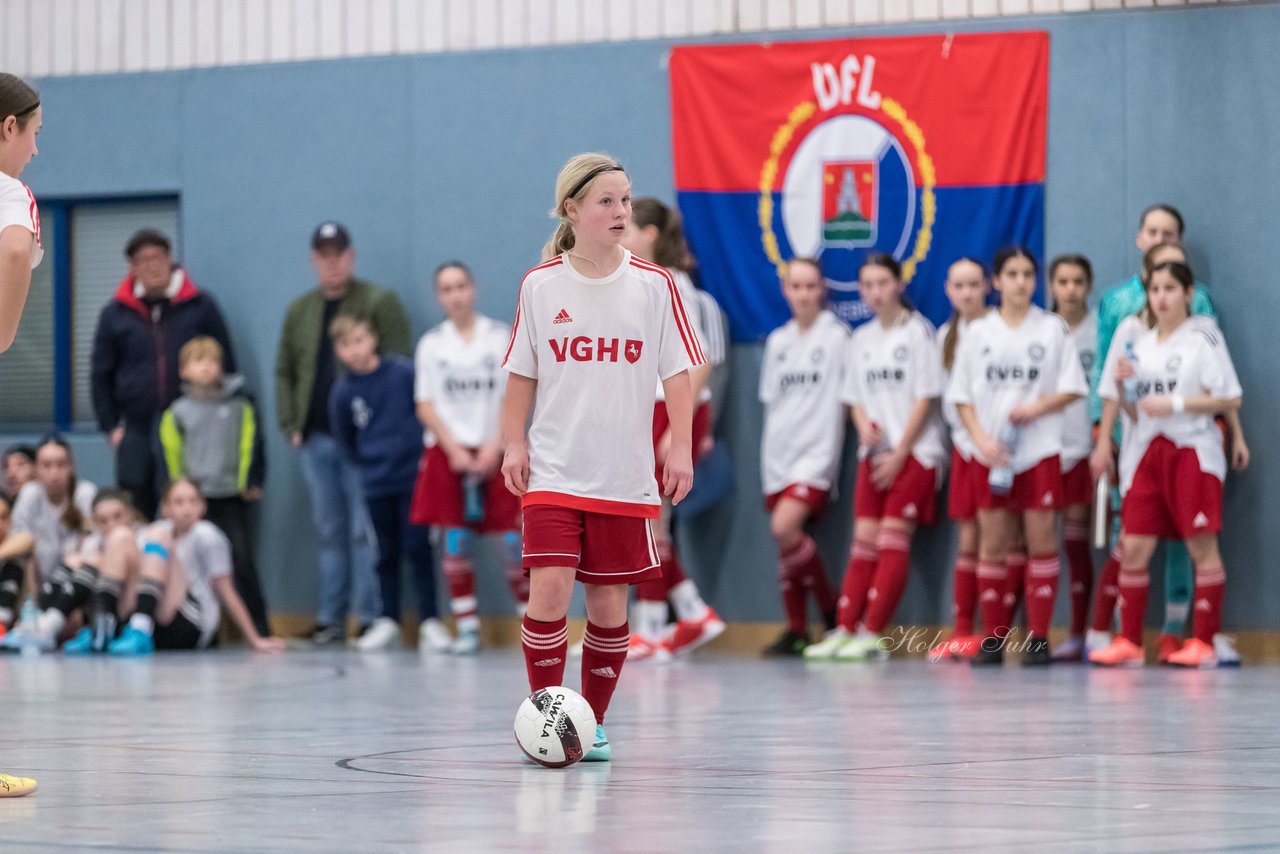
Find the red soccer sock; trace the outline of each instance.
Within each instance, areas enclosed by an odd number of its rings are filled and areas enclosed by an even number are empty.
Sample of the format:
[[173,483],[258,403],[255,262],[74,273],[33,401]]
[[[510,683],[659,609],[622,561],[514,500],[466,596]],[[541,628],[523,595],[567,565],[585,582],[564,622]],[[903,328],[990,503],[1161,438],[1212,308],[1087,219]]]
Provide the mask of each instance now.
[[602,724],[627,655],[629,636],[629,628],[626,622],[615,628],[602,628],[588,621],[584,639],[581,671],[582,679],[582,694],[594,711],[597,723]]
[[816,551],[816,545],[811,538],[805,537],[798,544],[787,550],[780,550],[778,567],[780,588],[789,631],[798,635],[807,635],[806,592],[803,575],[806,565]]
[[1004,600],[1005,587],[1007,582],[1007,570],[1004,562],[980,561],[977,567],[977,585],[980,611],[982,616],[985,632],[990,636],[1005,638],[1009,629]]
[[477,621],[477,602],[475,594],[475,580],[473,562],[469,556],[447,555],[443,559],[443,573],[449,589],[451,610],[459,625],[463,627],[474,626]]
[[1071,607],[1071,635],[1078,636],[1083,635],[1088,621],[1088,608],[1093,578],[1093,565],[1087,525],[1076,523],[1063,523],[1064,550],[1069,564]]
[[531,693],[543,688],[563,685],[563,681],[567,651],[567,621],[565,617],[545,622],[532,619],[527,614],[523,619],[521,636]]
[[812,544],[811,557],[800,569],[802,586],[813,596],[821,613],[825,616],[837,609],[838,598],[826,573],[825,566],[815,543],[809,535],[805,535],[806,551],[810,551],[807,544]]
[[862,618],[866,605],[867,595],[873,581],[879,557],[877,544],[867,541],[855,540],[851,548],[851,555],[842,586],[842,592],[838,605],[838,625],[851,633]]
[[1150,581],[1148,568],[1142,564],[1138,566],[1121,568],[1118,575],[1119,603],[1121,619],[1121,635],[1141,648],[1143,641],[1143,631],[1148,599]]
[[953,609],[954,633],[958,636],[972,635],[974,631],[974,612],[977,604],[978,588],[976,571],[977,557],[973,554],[958,554],[953,569]]
[[673,542],[667,541],[656,544],[663,577],[664,597],[677,585],[687,578],[677,554]]
[[1059,577],[1061,569],[1059,555],[1055,552],[1032,556],[1028,565],[1025,598],[1029,631],[1033,637],[1047,638],[1052,619]]
[[882,633],[897,607],[905,589],[909,568],[910,536],[903,530],[881,526],[877,540],[879,555],[873,583],[868,595],[867,613],[864,622],[867,630],[877,634]]
[[1221,612],[1225,586],[1225,573],[1222,565],[1196,570],[1193,621],[1193,637],[1212,646],[1213,636],[1221,630]]
[[1006,610],[1005,622],[1009,627],[1013,625],[1018,605],[1022,599],[1024,591],[1028,558],[1025,551],[1016,550],[1008,553],[1005,560],[1006,576],[1006,584],[1003,595],[1003,603]]
[[1109,633],[1112,629],[1117,598],[1119,594],[1118,581],[1120,570],[1120,547],[1117,545],[1107,560],[1099,577],[1091,627],[1092,630]]

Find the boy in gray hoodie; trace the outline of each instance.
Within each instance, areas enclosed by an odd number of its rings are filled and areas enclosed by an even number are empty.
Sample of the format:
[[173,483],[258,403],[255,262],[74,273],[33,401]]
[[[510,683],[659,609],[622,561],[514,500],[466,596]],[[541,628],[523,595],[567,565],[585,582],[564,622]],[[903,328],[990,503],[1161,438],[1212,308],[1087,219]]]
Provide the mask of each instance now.
[[240,375],[222,373],[222,347],[210,336],[193,337],[179,352],[179,373],[183,381],[182,394],[163,414],[160,425],[160,440],[170,481],[189,479],[199,490],[207,502],[206,518],[224,532],[231,543],[234,585],[250,614],[260,636],[271,636],[252,545],[249,508],[261,498],[265,470],[262,438],[256,408],[243,389],[244,381]]

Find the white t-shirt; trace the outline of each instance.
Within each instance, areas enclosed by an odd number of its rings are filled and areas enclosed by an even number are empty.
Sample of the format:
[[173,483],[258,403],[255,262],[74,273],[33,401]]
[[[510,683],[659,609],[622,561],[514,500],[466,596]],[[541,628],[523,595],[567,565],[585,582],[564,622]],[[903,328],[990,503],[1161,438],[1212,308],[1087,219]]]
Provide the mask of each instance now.
[[[29,533],[35,541],[34,553],[37,569],[42,580],[48,578],[64,556],[73,554],[78,550],[84,530],[69,530],[63,522],[64,508],[56,506],[50,501],[43,485],[38,482],[29,482],[22,487],[14,504],[12,519],[12,533]],[[73,500],[87,523],[90,517],[97,488],[91,482],[79,481],[76,487]]]
[[[721,363],[724,359],[723,341],[718,334],[719,347],[715,349],[708,349],[707,344],[712,339],[708,331],[708,321],[713,321],[717,318],[706,316],[698,290],[686,272],[667,268],[675,284],[681,300],[686,309],[690,323],[703,350],[704,364],[713,366]],[[699,396],[699,403],[705,402],[711,399],[711,388],[705,385]],[[660,380],[656,389],[656,401],[665,401],[665,390]]]
[[[1148,328],[1136,319],[1126,319],[1117,330],[1099,381],[1099,395],[1106,399],[1119,400],[1115,374],[1117,361],[1125,355],[1125,342],[1132,340],[1136,363],[1138,400],[1153,395],[1179,394],[1189,398],[1205,396],[1226,400],[1242,397],[1242,390],[1224,339],[1216,323],[1209,317],[1194,317],[1188,319],[1163,341],[1159,341],[1157,330]],[[1226,457],[1221,434],[1212,415],[1186,413],[1157,418],[1148,416],[1138,407],[1138,417],[1131,430],[1125,433],[1120,463],[1121,489],[1127,493],[1140,462],[1151,442],[1162,435],[1179,448],[1190,448],[1195,451],[1202,471],[1223,480],[1226,473]]]
[[[190,530],[176,540],[170,553],[172,572],[183,572],[186,582],[186,594],[177,610],[202,631],[199,646],[203,648],[211,642],[218,629],[220,621],[220,604],[213,587],[214,579],[232,574],[231,545],[224,533],[208,520],[199,520]],[[169,520],[159,520],[145,530],[144,540],[158,532],[173,537],[173,525]]]
[[[1089,456],[1093,447],[1093,433],[1087,396],[1070,404],[1063,412],[1064,428],[1062,459],[1062,469],[1064,473]],[[1092,375],[1097,355],[1097,313],[1091,310],[1076,328],[1068,330],[1074,343],[1086,381]]]
[[[869,418],[879,424],[890,447],[896,447],[900,444],[912,409],[918,400],[940,398],[945,388],[946,379],[936,341],[936,332],[932,324],[917,311],[911,310],[887,330],[877,318],[860,326],[852,334],[841,397],[845,404],[861,406]],[[946,458],[941,419],[932,406],[923,429],[912,449],[912,455],[925,469],[934,469],[943,464]],[[859,458],[865,457],[871,449],[859,447]]]
[[761,447],[762,487],[766,496],[778,492],[792,484],[803,484],[826,490],[833,489],[839,464],[846,419],[840,393],[848,360],[849,328],[830,311],[823,310],[808,331],[802,331],[794,319],[770,333],[766,342],[760,376],[759,397],[764,406],[764,426]]
[[17,226],[31,232],[35,239],[31,259],[31,268],[34,269],[42,260],[44,252],[41,240],[40,221],[37,203],[29,188],[22,182],[4,173],[0,173],[0,232],[11,226]]
[[530,479],[524,505],[551,504],[616,515],[656,517],[660,503],[652,440],[655,378],[664,380],[705,362],[702,350],[671,275],[663,269],[625,253],[621,265],[604,278],[591,279],[576,271],[563,254],[529,271],[522,282],[514,328],[503,365],[509,371],[538,381],[533,417],[528,436],[530,451]]
[[[971,439],[959,418],[955,404],[945,398],[945,388],[942,406],[942,417],[949,431],[949,437],[952,444],[964,460],[968,461],[974,458],[976,450]],[[953,352],[953,363],[951,371],[944,369],[949,379],[959,353],[960,343],[972,322],[961,319],[957,320],[958,326],[956,346]],[[945,342],[951,326],[951,321],[947,321],[938,331],[936,339],[940,360],[945,352]]]
[[[1054,394],[1086,395],[1088,389],[1073,342],[1062,319],[1033,305],[1019,327],[1010,327],[997,310],[972,323],[961,342],[946,392],[946,400],[952,404],[966,403],[972,405],[983,428],[993,438],[999,438],[1002,428],[1009,423],[1009,413],[1017,406]],[[1015,473],[1025,472],[1047,458],[1060,456],[1063,449],[1063,414],[1059,412],[1041,417],[1020,428],[1010,464]]]
[[[471,341],[464,339],[452,321],[446,320],[422,336],[415,350],[415,401],[432,403],[437,414],[453,437],[464,447],[477,448],[496,436],[506,378],[501,363],[510,340],[510,327],[483,316],[477,316]],[[430,431],[424,431],[424,444],[429,447],[437,442]]]

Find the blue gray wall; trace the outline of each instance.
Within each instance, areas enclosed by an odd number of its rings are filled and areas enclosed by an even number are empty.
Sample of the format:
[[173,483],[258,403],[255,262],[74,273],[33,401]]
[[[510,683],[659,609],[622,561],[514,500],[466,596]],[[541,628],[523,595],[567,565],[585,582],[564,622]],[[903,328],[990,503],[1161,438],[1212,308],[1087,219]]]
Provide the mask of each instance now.
[[[355,234],[359,273],[403,294],[418,334],[441,317],[425,290],[429,272],[445,256],[471,261],[482,285],[481,309],[509,319],[519,276],[535,259],[546,234],[554,173],[568,155],[585,149],[608,149],[628,165],[637,193],[673,198],[665,41],[496,52],[399,57],[43,81],[47,114],[40,155],[24,177],[45,198],[175,192],[181,196],[184,262],[224,306],[248,377],[274,421],[273,363],[280,322],[289,301],[312,285],[306,239],[322,218],[341,218]],[[954,25],[956,31],[1040,27],[1051,32],[1047,237],[1049,252],[1084,251],[1093,259],[1102,284],[1126,277],[1140,262],[1133,244],[1137,212],[1151,200],[1172,200],[1188,215],[1190,252],[1201,279],[1210,282],[1246,389],[1244,419],[1256,453],[1252,471],[1228,484],[1226,509],[1227,621],[1233,627],[1280,627],[1280,549],[1264,535],[1280,504],[1280,453],[1269,440],[1280,409],[1269,380],[1277,361],[1269,347],[1280,305],[1272,280],[1280,264],[1273,233],[1280,218],[1280,162],[1273,154],[1280,131],[1280,65],[1274,61],[1274,33],[1280,32],[1280,5],[1236,8],[1083,15]],[[760,350],[735,347],[729,440],[740,462],[739,498],[685,533],[692,566],[725,617],[743,621],[779,618],[772,550],[757,493],[758,409],[753,399]],[[274,433],[268,446],[270,474],[259,534],[268,597],[278,609],[308,610],[316,596],[308,502],[295,458]],[[903,620],[940,621],[947,615],[949,534],[945,527],[921,535]],[[819,525],[833,573],[842,570],[849,529],[847,499]],[[109,476],[110,462],[101,439],[88,435],[77,441],[83,470],[97,478]],[[501,582],[495,576],[481,587],[484,610],[506,612]],[[904,27],[857,30],[857,35],[927,32],[938,28]],[[853,31],[826,31],[782,38],[852,36]]]

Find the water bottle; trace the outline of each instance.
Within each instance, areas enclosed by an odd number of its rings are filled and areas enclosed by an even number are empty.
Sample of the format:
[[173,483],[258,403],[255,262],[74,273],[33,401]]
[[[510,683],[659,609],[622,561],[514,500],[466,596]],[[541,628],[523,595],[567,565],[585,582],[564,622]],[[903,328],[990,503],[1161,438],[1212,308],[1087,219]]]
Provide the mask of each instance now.
[[20,633],[20,652],[23,657],[34,657],[40,654],[36,630],[40,612],[32,596],[27,596],[20,612],[20,625],[18,629]]
[[481,480],[475,475],[467,475],[464,479],[464,519],[469,523],[477,523],[483,521],[485,514],[484,500],[481,491]]
[[1132,366],[1135,374],[1123,380],[1124,403],[1137,403],[1138,397],[1138,381],[1136,373],[1138,363],[1136,353],[1132,341],[1128,341],[1125,345],[1125,358]]
[[1010,422],[1006,422],[1001,428],[996,440],[1002,445],[1005,451],[1006,461],[1004,465],[999,467],[992,467],[989,472],[989,486],[993,494],[1002,496],[1008,494],[1012,488],[1014,477],[1012,466],[1012,458],[1015,452],[1017,440],[1017,427]]

